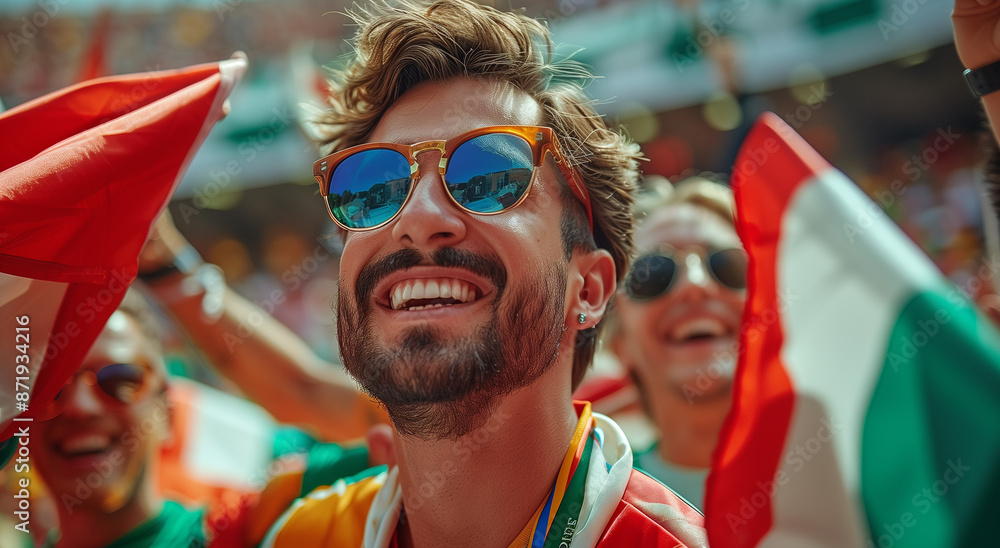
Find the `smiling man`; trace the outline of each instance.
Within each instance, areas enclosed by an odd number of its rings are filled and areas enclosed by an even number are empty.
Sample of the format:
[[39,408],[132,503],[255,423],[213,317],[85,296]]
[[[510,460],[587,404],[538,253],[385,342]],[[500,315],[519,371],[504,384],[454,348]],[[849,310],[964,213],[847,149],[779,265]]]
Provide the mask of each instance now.
[[321,488],[296,503],[269,534],[264,546],[547,546],[704,545],[701,515],[660,484],[632,468],[632,453],[619,427],[570,397],[593,357],[597,332],[631,249],[630,195],[636,175],[637,148],[606,128],[577,85],[550,84],[549,37],[544,27],[530,18],[459,0],[374,7],[359,16],[358,55],[341,76],[334,106],[326,120],[328,154],[313,167],[331,214],[347,235],[341,264],[338,329],[343,362],[364,389],[384,403],[396,429],[394,463],[386,470]]
[[50,536],[58,548],[194,547],[207,545],[203,511],[191,511],[174,502],[163,499],[156,491],[154,471],[161,443],[168,437],[170,420],[166,392],[166,371],[160,351],[157,335],[148,329],[150,312],[137,294],[127,293],[120,307],[111,316],[77,372],[60,392],[52,404],[36,416],[37,445],[33,449],[39,471],[57,506],[60,534]]
[[617,320],[609,338],[613,350],[638,387],[645,411],[656,427],[660,440],[648,450],[636,455],[636,465],[670,486],[695,505],[701,507],[712,454],[730,406],[742,313],[745,302],[747,258],[735,229],[733,193],[728,187],[701,177],[692,177],[674,187],[667,181],[657,182],[644,189],[635,207],[638,223],[635,235],[637,255],[616,306]]

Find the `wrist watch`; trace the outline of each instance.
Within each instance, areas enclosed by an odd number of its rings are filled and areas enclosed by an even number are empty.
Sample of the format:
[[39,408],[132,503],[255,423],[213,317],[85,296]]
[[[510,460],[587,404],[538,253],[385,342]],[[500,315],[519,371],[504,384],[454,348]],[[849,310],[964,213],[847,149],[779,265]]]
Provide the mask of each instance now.
[[973,95],[978,98],[990,93],[1000,90],[1000,60],[976,69],[967,69],[963,73]]
[[149,272],[140,272],[137,277],[141,280],[147,283],[153,283],[179,272],[188,275],[195,273],[205,262],[194,247],[188,244],[181,252],[175,255],[172,261],[161,267]]
[[[139,273],[138,278],[147,284],[161,301],[169,304],[196,296],[201,295],[202,313],[209,322],[216,322],[223,313],[225,292],[227,287],[222,270],[218,266],[205,262],[194,247],[189,244],[168,264],[148,273]],[[179,284],[156,284],[157,281],[167,278],[179,272],[184,275]]]

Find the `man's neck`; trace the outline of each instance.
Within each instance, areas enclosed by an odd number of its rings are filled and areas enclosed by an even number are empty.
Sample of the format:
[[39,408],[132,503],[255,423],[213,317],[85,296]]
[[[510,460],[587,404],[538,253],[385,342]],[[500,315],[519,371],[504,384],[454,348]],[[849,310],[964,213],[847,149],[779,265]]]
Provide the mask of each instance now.
[[400,470],[405,515],[397,529],[401,544],[422,548],[469,545],[504,548],[515,538],[547,495],[555,479],[577,423],[577,417],[572,405],[567,369],[555,366],[533,383],[504,398],[488,422],[480,428],[458,439],[428,442],[410,437],[396,437],[396,460]]
[[711,457],[718,440],[721,428],[730,406],[729,397],[708,402],[690,403],[674,394],[657,394],[653,393],[650,402],[651,417],[660,433],[660,441],[657,448],[660,457],[668,463],[691,468],[709,468],[711,464]]
[[107,546],[143,523],[157,516],[162,509],[162,501],[156,499],[150,494],[143,496],[137,493],[135,497],[121,509],[109,513],[102,510],[96,503],[86,508],[79,508],[74,511],[65,511],[61,506],[59,514],[59,527],[61,535],[56,548],[94,548]]

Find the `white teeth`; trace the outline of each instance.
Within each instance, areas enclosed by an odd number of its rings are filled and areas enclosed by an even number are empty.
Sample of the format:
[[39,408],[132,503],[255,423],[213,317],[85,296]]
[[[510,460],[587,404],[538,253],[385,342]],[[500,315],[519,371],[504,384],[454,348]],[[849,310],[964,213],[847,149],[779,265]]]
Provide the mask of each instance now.
[[389,299],[392,310],[400,310],[405,308],[409,310],[419,310],[433,307],[450,306],[450,304],[442,303],[412,307],[405,306],[409,301],[419,299],[453,299],[464,303],[476,300],[477,294],[476,288],[466,282],[456,279],[414,279],[401,282],[390,289]]
[[425,298],[425,287],[423,281],[418,280],[413,283],[413,287],[410,299],[421,299]]
[[727,331],[725,325],[719,320],[712,318],[700,318],[680,324],[673,330],[672,337],[673,341],[683,341],[693,336],[704,335],[715,337],[724,335]]
[[109,436],[101,434],[92,434],[88,435],[76,436],[65,440],[60,444],[60,448],[64,453],[72,455],[102,451],[110,446],[111,440]]
[[436,303],[438,304],[429,305],[425,305],[413,307],[408,308],[409,311],[414,311],[433,308],[439,308],[444,306],[446,306],[440,303]]

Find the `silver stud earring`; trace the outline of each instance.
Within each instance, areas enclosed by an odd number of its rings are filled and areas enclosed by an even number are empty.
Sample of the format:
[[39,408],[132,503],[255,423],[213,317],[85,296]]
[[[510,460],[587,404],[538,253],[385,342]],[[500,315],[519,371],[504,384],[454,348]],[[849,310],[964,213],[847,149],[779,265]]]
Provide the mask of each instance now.
[[586,321],[586,314],[584,313],[580,313],[578,316],[578,321],[580,324],[584,324]]

